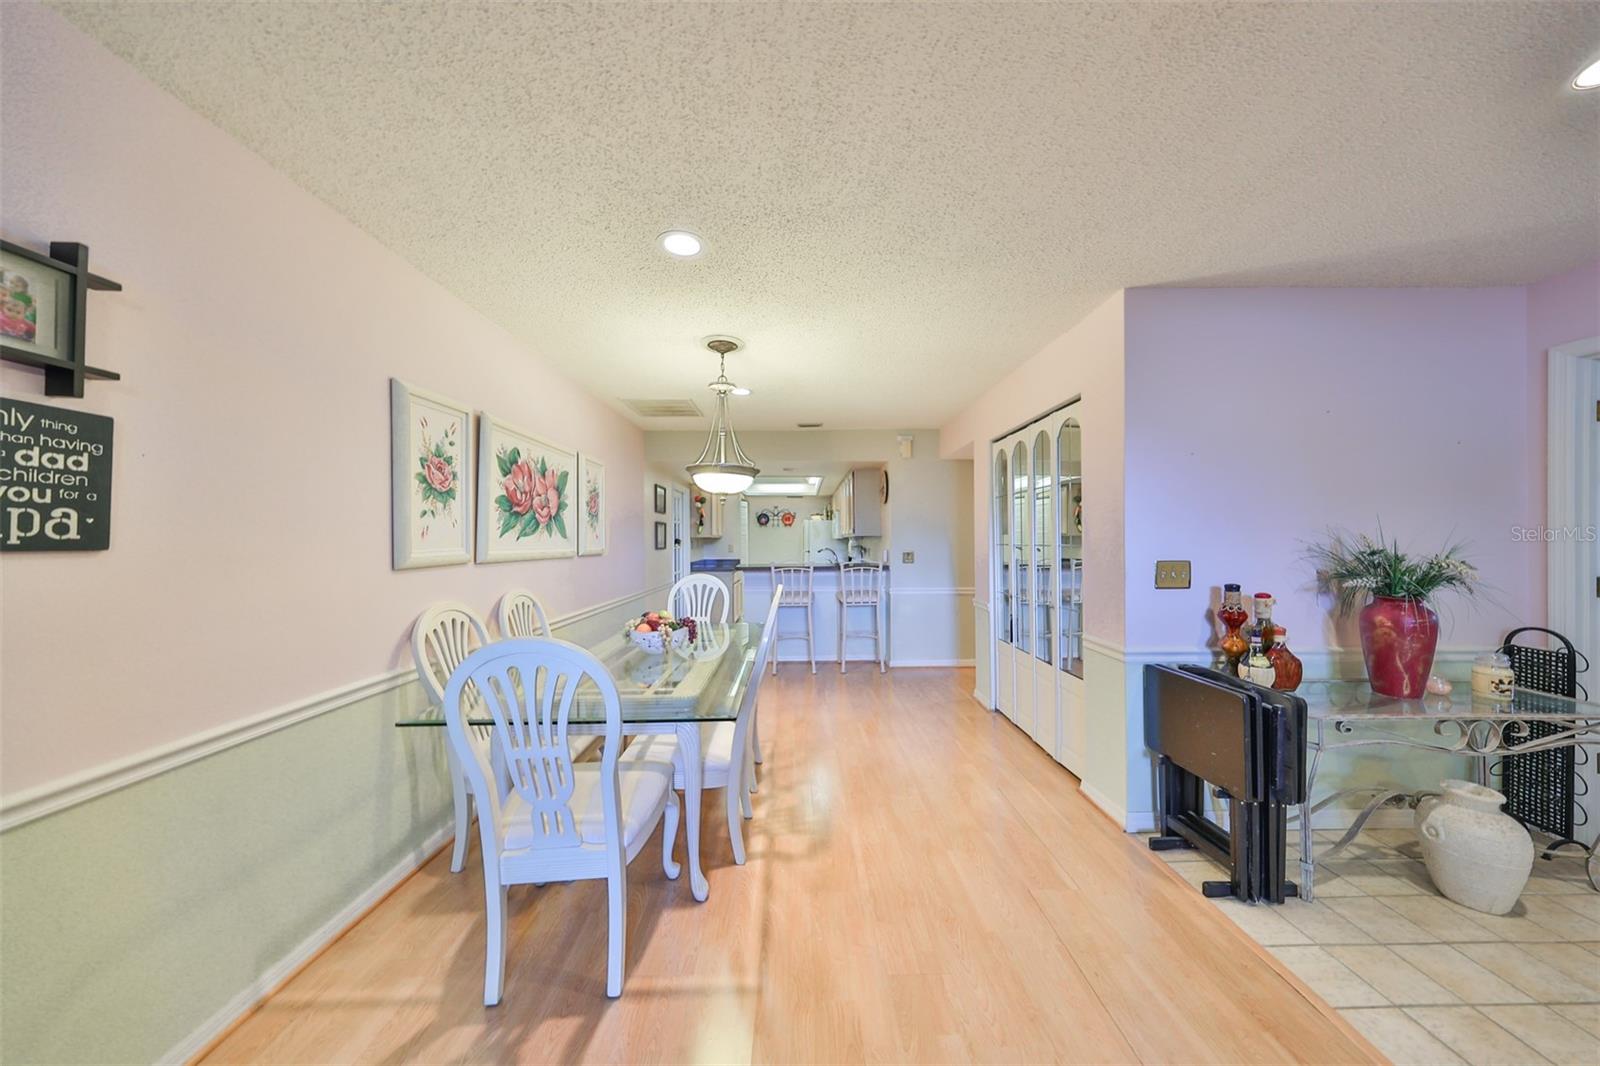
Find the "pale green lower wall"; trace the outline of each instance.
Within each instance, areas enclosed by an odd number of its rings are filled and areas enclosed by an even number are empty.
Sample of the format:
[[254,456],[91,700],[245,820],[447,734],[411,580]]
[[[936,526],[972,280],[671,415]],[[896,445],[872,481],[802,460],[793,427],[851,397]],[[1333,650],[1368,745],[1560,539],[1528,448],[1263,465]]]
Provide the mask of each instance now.
[[[448,828],[452,811],[442,729],[396,729],[392,723],[426,703],[414,680],[0,834],[0,1063],[150,1063],[177,1048],[389,873],[423,857],[422,845]],[[585,641],[600,636],[640,609],[642,599],[558,629],[558,635]]]
[[393,728],[393,720],[419,700],[419,687],[414,683],[306,721],[0,835],[0,1059],[7,1063],[155,1061],[202,1024],[447,823],[452,809],[441,733]]

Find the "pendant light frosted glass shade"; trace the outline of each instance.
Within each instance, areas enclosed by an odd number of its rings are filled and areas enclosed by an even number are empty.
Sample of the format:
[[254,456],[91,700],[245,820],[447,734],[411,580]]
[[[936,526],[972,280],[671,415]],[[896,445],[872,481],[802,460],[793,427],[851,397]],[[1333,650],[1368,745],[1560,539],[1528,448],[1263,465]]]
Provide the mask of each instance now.
[[751,485],[759,470],[742,451],[735,436],[729,412],[729,397],[735,387],[725,376],[725,357],[728,352],[736,349],[737,345],[730,341],[718,339],[707,344],[724,359],[722,371],[710,387],[716,395],[714,415],[707,443],[699,458],[686,469],[695,485],[706,492],[716,494],[733,494],[742,492]]

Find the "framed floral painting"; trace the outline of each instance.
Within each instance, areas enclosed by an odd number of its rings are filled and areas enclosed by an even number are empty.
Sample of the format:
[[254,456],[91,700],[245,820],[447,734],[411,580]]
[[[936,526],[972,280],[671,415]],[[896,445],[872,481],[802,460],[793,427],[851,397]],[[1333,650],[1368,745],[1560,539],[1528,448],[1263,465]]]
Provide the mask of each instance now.
[[479,415],[479,503],[476,558],[480,564],[575,555],[581,520],[576,455],[487,414]]
[[469,407],[391,378],[392,564],[394,570],[469,563],[472,558],[473,497],[472,458],[472,414]]
[[579,523],[578,554],[585,556],[605,554],[607,545],[609,515],[606,502],[604,465],[598,460],[586,454],[581,454],[578,461],[579,509]]

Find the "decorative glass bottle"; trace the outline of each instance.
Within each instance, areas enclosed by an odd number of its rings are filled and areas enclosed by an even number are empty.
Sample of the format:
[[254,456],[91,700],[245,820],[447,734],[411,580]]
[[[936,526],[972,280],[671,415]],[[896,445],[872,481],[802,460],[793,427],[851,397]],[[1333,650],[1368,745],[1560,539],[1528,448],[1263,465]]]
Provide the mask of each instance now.
[[1247,658],[1241,665],[1239,672],[1241,678],[1269,688],[1275,680],[1276,672],[1272,662],[1268,657],[1262,646],[1258,634],[1252,633],[1249,642],[1249,650]]
[[1286,629],[1278,625],[1275,629],[1275,641],[1271,649],[1267,651],[1267,657],[1274,667],[1275,675],[1272,687],[1279,690],[1292,692],[1298,688],[1303,678],[1303,663],[1286,646]]
[[1275,599],[1270,593],[1258,592],[1253,596],[1254,621],[1245,634],[1247,641],[1259,640],[1264,652],[1270,652],[1275,640],[1276,627],[1272,619],[1272,610],[1275,604]]
[[1226,672],[1237,674],[1239,666],[1249,649],[1248,643],[1241,632],[1241,628],[1249,619],[1250,615],[1243,605],[1240,584],[1224,584],[1222,607],[1217,611],[1217,617],[1226,629],[1219,645],[1226,662]]

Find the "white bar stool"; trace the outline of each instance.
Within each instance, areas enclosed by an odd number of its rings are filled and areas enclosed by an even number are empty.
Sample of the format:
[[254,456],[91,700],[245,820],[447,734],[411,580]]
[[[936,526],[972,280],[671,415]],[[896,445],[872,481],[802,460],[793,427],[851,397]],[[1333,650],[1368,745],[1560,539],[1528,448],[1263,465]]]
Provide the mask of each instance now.
[[[876,563],[845,564],[840,570],[840,588],[838,593],[839,613],[839,657],[841,674],[846,670],[848,640],[852,638],[871,638],[874,642],[874,656],[882,672],[886,672],[882,618],[884,566]],[[872,607],[872,628],[852,631],[848,629],[849,610],[853,607]]]
[[772,567],[772,588],[781,588],[778,608],[797,608],[804,611],[805,621],[805,633],[782,634],[778,629],[781,614],[775,616],[773,641],[772,672],[775,677],[778,671],[777,643],[786,640],[805,641],[812,674],[817,673],[814,646],[813,599],[813,580],[814,568],[808,565],[801,567]]

